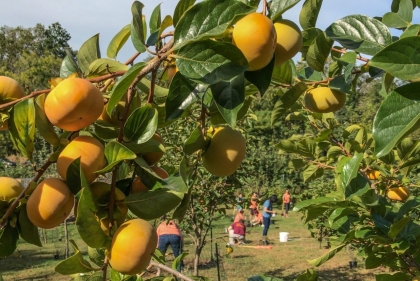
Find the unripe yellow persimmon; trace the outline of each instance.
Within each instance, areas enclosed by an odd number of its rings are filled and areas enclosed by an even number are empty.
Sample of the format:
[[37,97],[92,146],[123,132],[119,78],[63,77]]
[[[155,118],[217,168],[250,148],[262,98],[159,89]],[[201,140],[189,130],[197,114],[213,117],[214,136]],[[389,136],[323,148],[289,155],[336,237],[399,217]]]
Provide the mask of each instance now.
[[377,180],[381,174],[380,173],[379,171],[375,170],[370,170],[366,172],[366,176],[367,176],[369,180]]
[[203,165],[207,171],[216,176],[223,177],[227,176],[236,171],[244,159],[246,150],[246,142],[241,133],[228,126],[220,126],[215,129],[209,146],[202,156],[203,161]]
[[420,281],[420,276],[416,276],[414,277],[413,277],[412,281]]
[[340,91],[336,90],[326,87],[319,87],[314,89],[306,91],[304,98],[304,104],[310,111],[320,113],[325,113],[334,112],[342,108],[345,103],[346,99],[346,94]]
[[302,34],[299,28],[293,21],[283,19],[273,24],[275,28],[277,36],[277,42],[275,52],[275,65],[278,66],[292,58],[299,52],[301,48],[303,43],[303,39]]
[[27,201],[27,212],[29,220],[38,227],[46,229],[54,228],[62,223],[70,213],[74,204],[74,196],[64,181],[57,178],[47,178],[38,185]]
[[178,73],[178,68],[174,65],[172,65],[168,67],[167,71],[168,81],[171,82],[173,78],[176,73],[177,71]]
[[[138,176],[133,180],[131,188],[131,193],[135,193],[147,191],[150,190],[144,184],[139,176]],[[150,167],[160,178],[165,179],[169,177],[168,173],[163,169],[157,166]]]
[[[160,151],[158,152],[153,152],[144,154],[143,157],[147,164],[151,166],[155,165],[155,164],[163,157],[164,153]],[[162,144],[164,144],[164,141],[162,137],[159,133],[156,132],[152,137],[154,139]]]
[[24,190],[24,186],[18,181],[15,179],[8,177],[0,177],[0,200],[9,202],[11,199],[15,198]]
[[253,71],[261,69],[268,65],[273,57],[276,47],[276,32],[272,21],[268,18],[260,13],[255,12],[245,16],[236,23],[234,27],[232,36],[233,38],[233,44],[237,46],[242,52],[246,58],[250,66],[248,70]]
[[94,138],[89,136],[78,136],[67,145],[60,154],[57,161],[57,169],[60,176],[65,180],[68,167],[74,160],[80,157],[81,165],[83,171],[86,178],[89,183],[94,181],[98,176],[93,172],[100,170],[106,166],[106,160],[104,154],[104,147],[101,142]]
[[64,130],[71,131],[76,131],[88,126],[98,119],[102,112],[103,108],[103,100],[102,93],[91,83],[85,79],[77,78],[68,78],[59,83],[47,96],[44,106],[46,116],[52,124]]
[[141,273],[148,265],[155,250],[158,240],[156,231],[147,221],[140,219],[132,219],[122,224],[117,230],[113,237],[109,257],[109,261],[112,268],[117,271],[124,274],[132,275]]
[[[2,104],[21,98],[25,96],[25,94],[24,90],[20,84],[15,80],[6,76],[0,76],[0,104]],[[4,121],[2,126],[0,126],[0,130],[7,130],[8,128],[8,120]]]
[[394,188],[390,188],[388,191],[387,195],[389,199],[402,202],[406,201],[410,195],[410,191],[407,187],[401,186],[400,187]]
[[[90,185],[92,194],[100,205],[100,208],[107,209],[110,207],[108,205],[111,188],[110,184],[103,182],[95,182]],[[115,191],[115,205],[119,207],[120,213],[121,215],[116,221],[117,226],[120,226],[125,220],[128,212],[128,208],[124,201],[125,199],[125,195],[120,189],[116,188]],[[108,231],[109,223],[109,218],[105,218],[100,221],[101,227],[105,234],[109,235],[109,229]]]

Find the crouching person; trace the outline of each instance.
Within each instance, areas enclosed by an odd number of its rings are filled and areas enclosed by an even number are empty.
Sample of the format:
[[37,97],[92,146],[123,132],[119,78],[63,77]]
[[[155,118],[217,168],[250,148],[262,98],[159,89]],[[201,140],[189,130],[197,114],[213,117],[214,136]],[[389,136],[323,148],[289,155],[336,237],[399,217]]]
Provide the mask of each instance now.
[[233,223],[229,228],[229,230],[233,230],[233,237],[238,240],[238,242],[234,244],[236,245],[245,244],[245,237],[246,229],[245,222],[242,218],[238,221]]

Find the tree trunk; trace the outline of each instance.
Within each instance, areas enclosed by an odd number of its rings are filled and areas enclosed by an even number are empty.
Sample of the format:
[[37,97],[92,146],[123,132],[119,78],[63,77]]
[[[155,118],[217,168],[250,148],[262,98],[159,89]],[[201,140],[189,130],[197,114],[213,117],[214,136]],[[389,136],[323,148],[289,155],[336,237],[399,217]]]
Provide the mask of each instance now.
[[194,259],[194,276],[198,276],[198,269],[200,257],[202,249],[202,245],[200,245],[201,239],[199,239],[198,242],[198,244],[196,244],[196,249]]
[[69,256],[69,238],[68,233],[67,218],[64,222],[65,240],[65,258],[67,259]]

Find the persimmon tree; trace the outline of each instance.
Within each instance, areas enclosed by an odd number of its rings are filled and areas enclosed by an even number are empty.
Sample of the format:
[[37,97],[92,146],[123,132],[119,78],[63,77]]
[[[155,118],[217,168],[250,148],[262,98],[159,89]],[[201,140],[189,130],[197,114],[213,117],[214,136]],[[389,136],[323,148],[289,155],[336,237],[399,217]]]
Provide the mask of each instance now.
[[[208,0],[197,3],[192,0],[180,0],[172,15],[162,16],[159,4],[150,15],[143,15],[143,3],[136,1],[131,6],[132,18],[112,39],[103,58],[99,46],[99,34],[94,35],[81,46],[75,58],[70,50],[62,61],[59,78],[50,77],[51,89],[35,90],[22,97],[7,96],[9,88],[2,88],[0,94],[8,97],[0,100],[0,125],[4,129],[8,128],[14,147],[32,162],[35,130],[54,148],[47,162],[36,168],[32,181],[17,195],[12,192],[0,198],[0,256],[7,256],[15,251],[19,237],[41,247],[36,221],[27,214],[34,212],[43,220],[49,220],[42,215],[49,209],[63,210],[62,205],[75,197],[76,225],[82,239],[91,250],[90,261],[84,258],[73,241],[74,255],[58,264],[55,269],[59,273],[68,275],[80,273],[101,275],[103,280],[135,280],[150,262],[157,235],[147,222],[170,212],[174,218],[182,220],[191,199],[191,190],[197,182],[197,166],[204,166],[208,172],[224,177],[234,173],[244,158],[246,146],[237,121],[246,116],[255,88],[261,96],[272,86],[281,97],[272,109],[272,124],[281,119],[304,121],[304,133],[278,142],[277,147],[293,156],[290,164],[296,169],[304,169],[303,180],[310,181],[323,176],[326,169],[334,173],[333,192],[321,197],[302,202],[296,207],[307,215],[307,221],[326,215],[331,228],[338,232],[335,246],[328,254],[310,262],[319,266],[348,245],[359,250],[360,255],[366,257],[366,267],[387,266],[396,273],[377,276],[377,280],[408,280],[417,275],[419,267],[418,241],[420,234],[417,214],[418,200],[407,191],[417,188],[410,180],[410,172],[419,163],[418,142],[409,136],[418,126],[420,116],[418,105],[420,48],[419,25],[411,23],[413,12],[417,12],[418,0],[390,1],[391,11],[379,18],[353,14],[334,22],[323,31],[315,26],[323,1],[304,0],[299,19],[302,30],[294,23],[287,20],[287,11],[301,0]],[[345,104],[347,97],[358,91],[357,82],[363,73],[372,77],[382,77],[381,95],[385,98],[378,108],[373,124],[355,124],[341,128],[334,116]],[[194,124],[193,130],[181,130],[182,134],[167,137],[185,139],[184,147],[171,154],[169,176],[162,179],[153,167],[167,151],[159,135],[185,123]],[[57,179],[63,189],[69,189],[56,205],[45,209],[50,194],[58,188],[43,179],[44,172],[57,166],[61,179]],[[137,52],[123,63],[116,59],[120,49],[130,41]],[[291,57],[300,51],[305,67],[297,71]],[[92,181],[109,182],[104,192],[92,192]],[[192,279],[152,260],[151,265],[162,267],[176,277],[186,280]],[[138,177],[147,189],[132,193],[131,183]],[[146,62],[137,62],[139,55],[147,51],[153,57]],[[309,269],[299,280],[314,280],[316,274]],[[400,37],[391,37],[390,27],[402,30]],[[367,173],[377,169],[381,175],[376,179],[370,179]],[[404,80],[403,85],[394,89],[390,87],[395,79]],[[36,210],[28,210],[30,201],[35,201]],[[127,220],[127,207],[134,218]],[[10,186],[2,186],[2,190],[9,191]],[[42,192],[46,185],[51,192]],[[111,266],[111,276],[106,275]]]

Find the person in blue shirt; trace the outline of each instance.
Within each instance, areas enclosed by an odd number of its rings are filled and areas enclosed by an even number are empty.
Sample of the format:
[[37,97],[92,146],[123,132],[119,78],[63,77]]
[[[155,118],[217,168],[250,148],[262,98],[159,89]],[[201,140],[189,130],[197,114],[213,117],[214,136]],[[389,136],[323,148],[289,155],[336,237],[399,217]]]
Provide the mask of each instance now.
[[276,195],[272,195],[271,197],[264,202],[263,207],[263,222],[264,226],[263,233],[263,241],[267,241],[267,233],[270,225],[270,221],[273,214],[275,214],[277,213],[273,211],[273,207],[272,204],[277,202],[277,197]]

